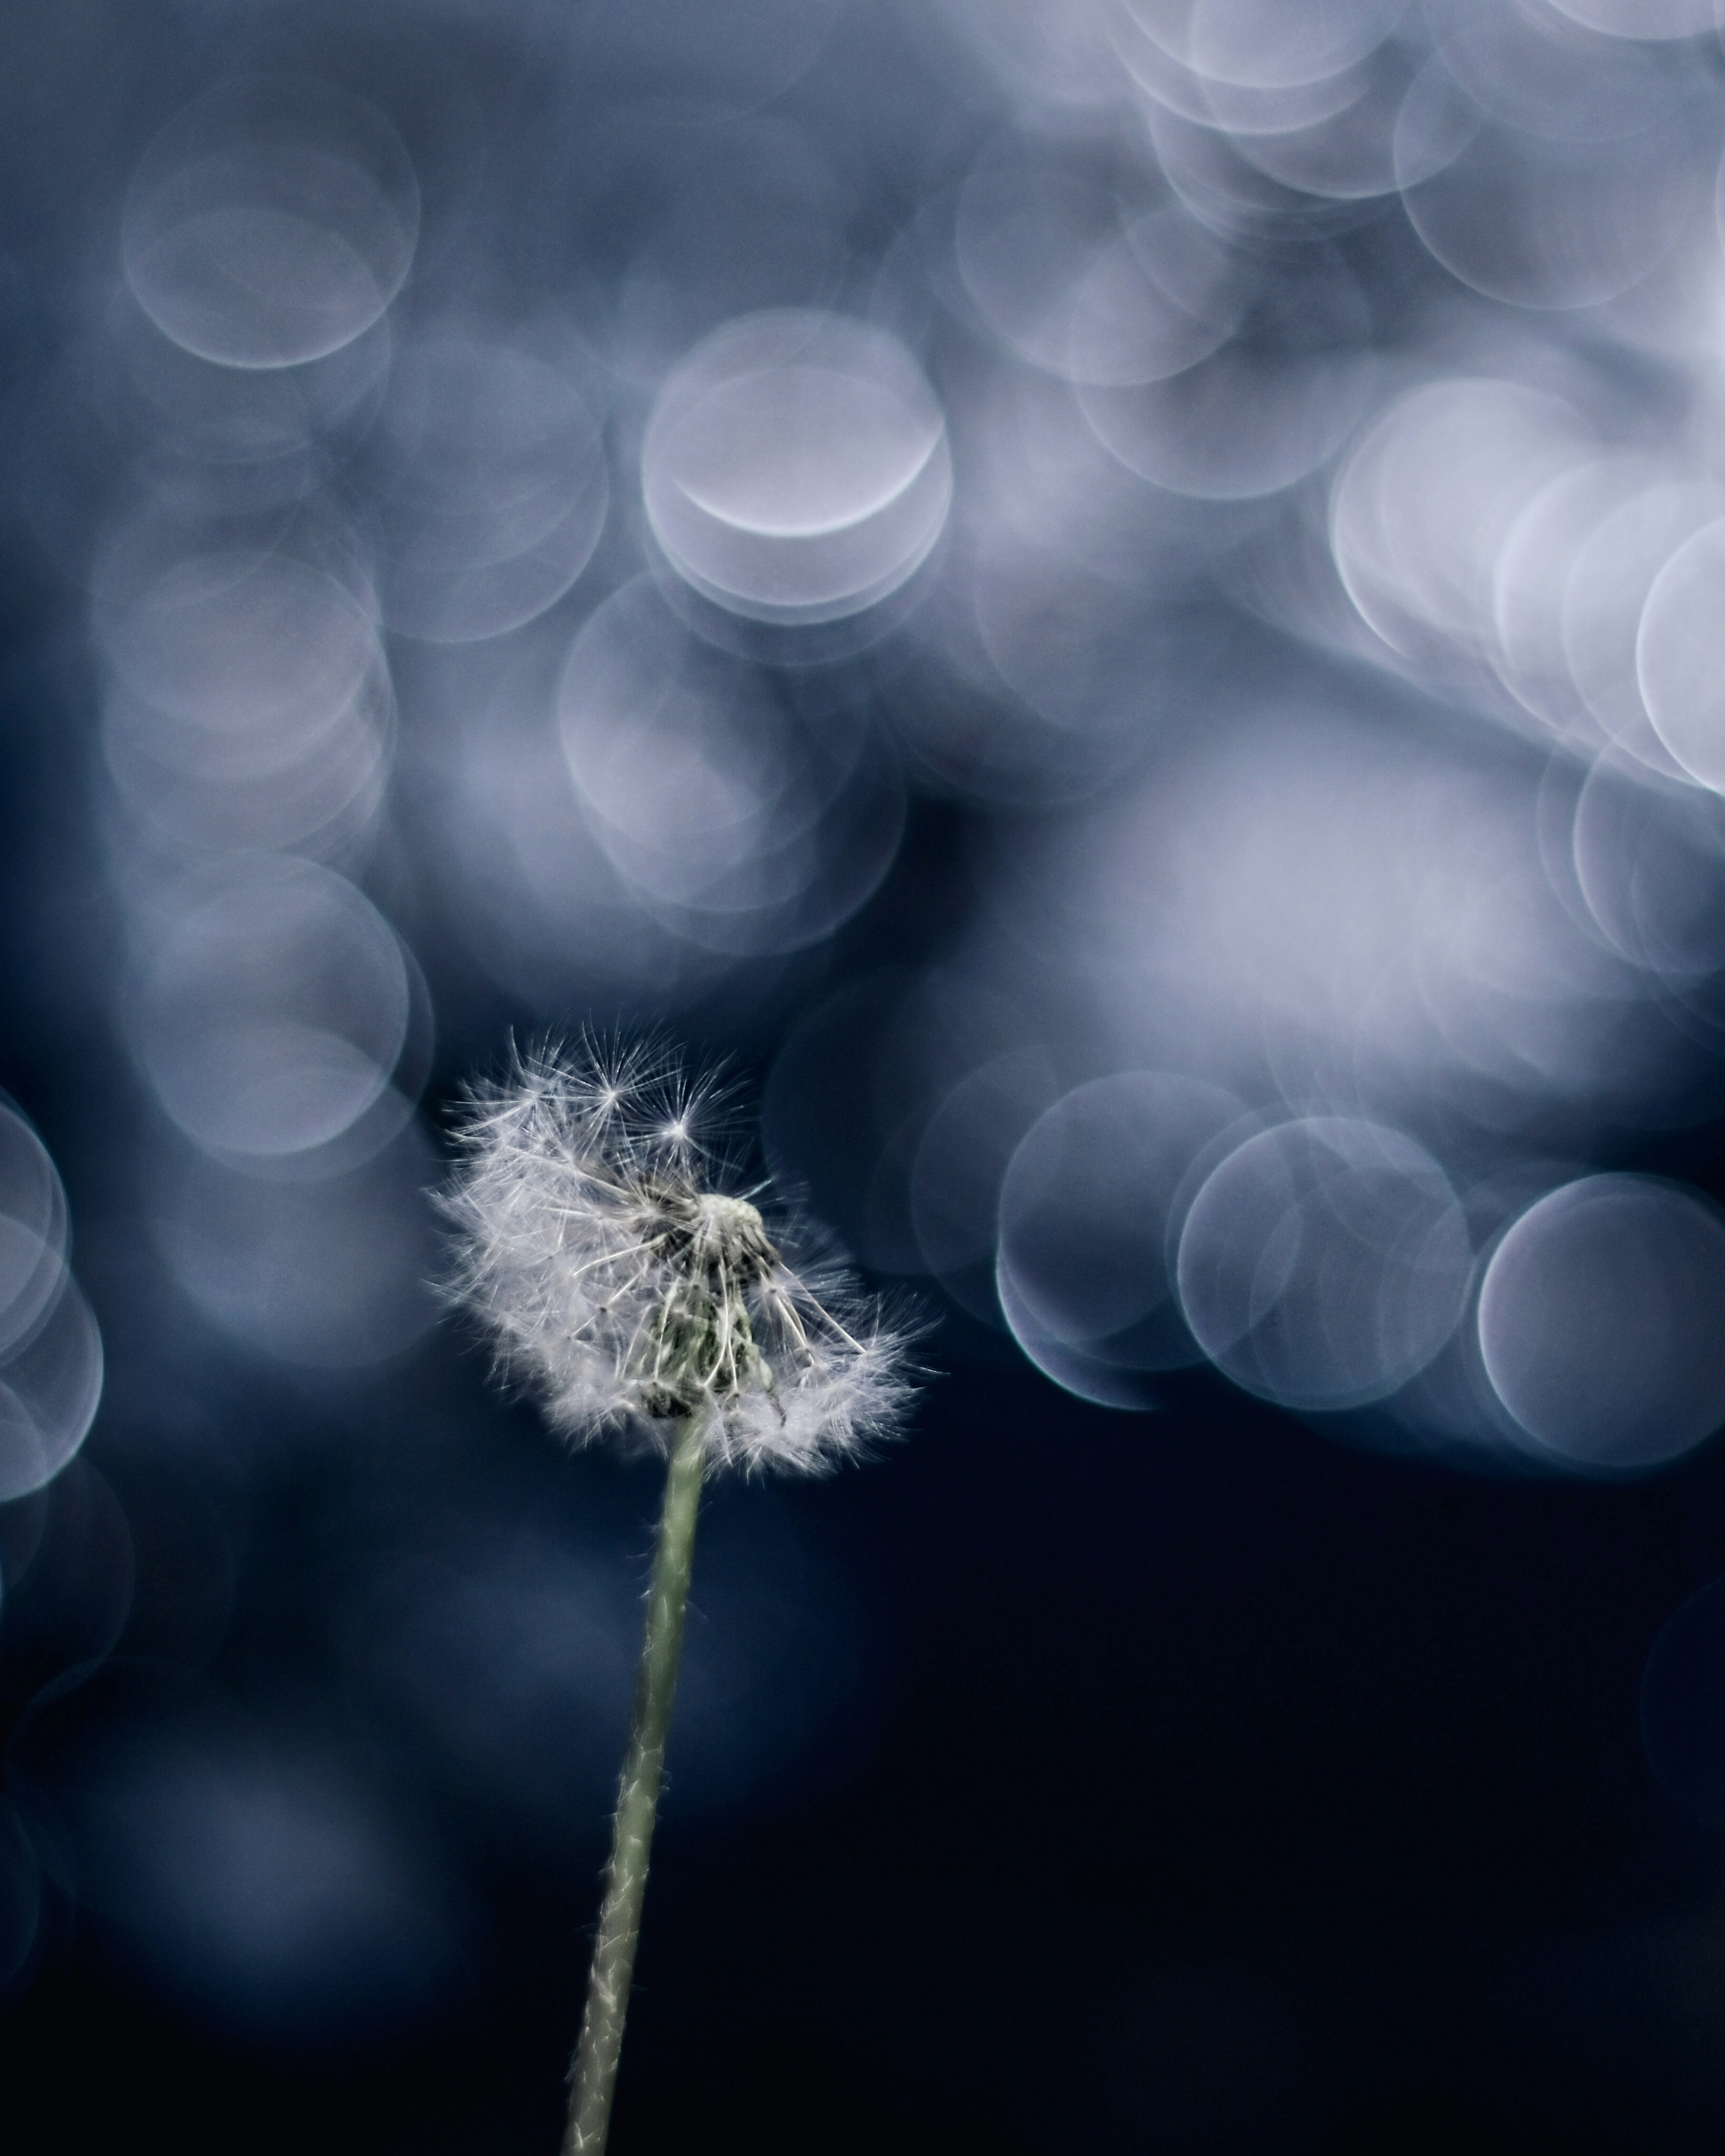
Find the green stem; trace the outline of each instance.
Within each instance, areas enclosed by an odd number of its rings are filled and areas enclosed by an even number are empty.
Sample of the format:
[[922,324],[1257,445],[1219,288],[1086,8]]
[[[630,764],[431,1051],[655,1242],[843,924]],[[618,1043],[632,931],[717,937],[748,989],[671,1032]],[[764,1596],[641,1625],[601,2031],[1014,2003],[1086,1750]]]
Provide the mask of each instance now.
[[630,1989],[685,1621],[705,1455],[703,1415],[696,1413],[680,1421],[671,1450],[647,1609],[645,1632],[584,2014],[572,2071],[572,2087],[562,2156],[603,2156]]

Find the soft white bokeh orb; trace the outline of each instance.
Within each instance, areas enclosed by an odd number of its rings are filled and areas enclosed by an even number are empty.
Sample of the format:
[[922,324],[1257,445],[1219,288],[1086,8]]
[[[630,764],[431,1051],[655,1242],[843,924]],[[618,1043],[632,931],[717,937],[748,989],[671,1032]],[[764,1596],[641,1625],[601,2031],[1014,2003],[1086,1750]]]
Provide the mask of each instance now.
[[901,793],[879,755],[864,715],[851,708],[803,714],[772,675],[742,665],[694,636],[670,612],[653,579],[643,576],[622,587],[592,614],[573,644],[557,692],[557,721],[566,764],[593,834],[614,869],[644,905],[692,941],[737,952],[792,950],[829,932],[877,887],[896,850],[903,817]]
[[1582,1178],[1543,1197],[1517,1219],[1495,1250],[1481,1288],[1477,1321],[1482,1358],[1494,1389],[1532,1441],[1554,1458],[1584,1471],[1626,1471],[1655,1466],[1693,1449],[1725,1419],[1725,1222],[1697,1195],[1646,1178],[1613,1173]]
[[1725,791],[1725,610],[1719,600],[1725,586],[1725,518],[1706,525],[1676,548],[1651,584],[1641,616],[1636,644],[1637,677],[1645,706],[1659,738],[1684,771],[1716,790]]
[[142,308],[166,336],[198,357],[239,368],[281,368],[317,359],[351,342],[379,319],[406,279],[418,230],[418,187],[403,146],[383,116],[363,100],[308,77],[257,75],[221,84],[187,105],[156,138],[134,174],[125,205],[121,249],[127,278]]
[[464,644],[500,635],[536,619],[565,594],[589,562],[605,526],[610,489],[600,427],[581,388],[564,368],[502,341],[444,336],[411,345],[395,370],[373,447],[382,491],[379,575],[382,613],[392,629],[434,644]]
[[275,1158],[326,1147],[356,1125],[382,1096],[408,1040],[413,999],[408,963],[393,931],[358,891],[341,877],[305,861],[265,857],[192,886],[142,973],[131,1029],[140,1060],[167,1114],[198,1144],[221,1155]]
[[798,625],[841,620],[879,603],[910,578],[939,538],[952,495],[952,470],[943,413],[919,367],[898,340],[865,321],[804,310],[771,310],[726,324],[687,355],[662,388],[642,449],[642,480],[649,521],[671,566],[700,593],[729,612],[765,622]]
[[58,1172],[42,1141],[18,1114],[0,1106],[0,1355],[27,1341],[41,1324],[62,1289],[68,1224],[66,1201]]
[[7,1502],[45,1486],[75,1455],[94,1422],[103,1387],[104,1357],[100,1331],[82,1292],[61,1272],[58,1296],[40,1329],[0,1368],[0,1502]]
[[411,1123],[385,1147],[349,1173],[314,1181],[266,1181],[198,1157],[165,1158],[157,1173],[151,1227],[180,1286],[211,1320],[240,1339],[286,1363],[322,1370],[353,1370],[388,1362],[406,1353],[435,1323],[439,1306],[429,1286],[439,1263],[425,1194],[437,1173],[429,1144]]
[[1193,1200],[1179,1242],[1177,1281],[1187,1321],[1199,1344],[1226,1373],[1247,1389],[1287,1406],[1311,1410],[1351,1409],[1389,1395],[1433,1359],[1452,1332],[1462,1311],[1472,1255],[1461,1209],[1440,1168],[1415,1142],[1391,1128],[1341,1117],[1317,1117],[1257,1132],[1221,1162]]
[[1143,1369],[1173,1368],[1201,1359],[1175,1298],[1172,1260],[1184,1206],[1197,1188],[1190,1172],[1221,1134],[1245,1114],[1242,1102],[1219,1087],[1175,1073],[1142,1070],[1095,1080],[1066,1094],[1036,1119],[1014,1152],[1000,1188],[999,1265],[1016,1312],[1046,1342],[1065,1343],[1101,1362]]

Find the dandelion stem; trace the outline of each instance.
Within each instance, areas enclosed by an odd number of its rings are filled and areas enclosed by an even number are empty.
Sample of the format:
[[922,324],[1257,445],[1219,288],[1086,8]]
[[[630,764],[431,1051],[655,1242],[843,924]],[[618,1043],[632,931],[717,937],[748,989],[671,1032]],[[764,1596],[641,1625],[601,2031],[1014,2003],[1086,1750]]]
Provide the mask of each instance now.
[[647,1609],[645,1630],[606,1881],[581,2030],[572,2070],[572,2087],[562,2156],[603,2156],[631,1983],[685,1615],[705,1456],[705,1415],[698,1411],[681,1420],[671,1450]]

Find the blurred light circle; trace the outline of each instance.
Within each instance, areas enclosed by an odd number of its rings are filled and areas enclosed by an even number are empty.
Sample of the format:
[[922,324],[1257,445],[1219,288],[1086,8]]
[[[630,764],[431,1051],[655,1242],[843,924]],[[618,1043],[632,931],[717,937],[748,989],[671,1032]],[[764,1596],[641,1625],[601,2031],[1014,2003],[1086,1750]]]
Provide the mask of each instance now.
[[1725,800],[1704,788],[1661,778],[1614,749],[1597,757],[1577,799],[1573,831],[1575,879],[1592,917],[1615,952],[1676,988],[1698,981],[1725,965]]
[[909,352],[888,333],[859,320],[803,310],[774,310],[739,318],[705,339],[675,369],[660,393],[642,449],[642,477],[648,519],[671,566],[701,595],[728,611],[762,622],[802,625],[842,619],[875,604],[909,579],[939,538],[952,496],[952,470],[942,411]]
[[9,1352],[35,1331],[62,1290],[68,1222],[65,1200],[59,1173],[40,1139],[19,1115],[0,1106],[0,1355]]
[[1234,275],[1226,247],[1178,207],[1132,216],[1142,192],[1117,171],[1052,157],[1049,146],[1012,136],[989,145],[973,166],[958,192],[952,240],[964,289],[988,328],[1018,354],[1055,375],[1135,382],[1150,380],[1194,362],[1224,337],[1247,295],[1243,280]]
[[1683,74],[1656,56],[1581,35],[1545,7],[1479,5],[1476,0],[1429,0],[1427,18],[1443,69],[1464,99],[1497,120],[1544,141],[1603,145],[1660,129],[1681,139]]
[[1693,1449],[1725,1419],[1725,1224],[1697,1195],[1627,1173],[1584,1178],[1543,1198],[1520,1217],[1499,1244],[1483,1278],[1477,1319],[1481,1354],[1492,1385],[1517,1423],[1538,1445],[1581,1470],[1634,1470],[1657,1466]]
[[1706,525],[1677,547],[1651,585],[1635,642],[1637,677],[1648,713],[1660,739],[1684,770],[1707,786],[1725,792],[1725,610],[1719,600],[1725,586],[1725,518]]
[[1548,0],[1548,3],[1579,25],[1604,35],[1629,40],[1651,42],[1673,41],[1710,34],[1719,26],[1719,0]]
[[109,696],[103,711],[102,747],[110,777],[129,811],[179,847],[205,851],[264,850],[303,845],[326,854],[368,823],[381,805],[394,744],[396,713],[392,683],[381,656],[356,696],[331,726],[298,734],[270,726],[268,751],[257,742],[212,737],[205,728],[181,722],[121,690]]
[[1145,486],[1103,446],[1064,380],[1016,369],[1000,372],[968,415],[965,487],[958,499],[957,545],[1000,559],[1017,556],[1027,582],[1038,568],[1057,578],[1081,573],[1113,588],[1127,604],[1188,588],[1232,540],[1230,521],[1203,505]]
[[1589,748],[1599,745],[1599,729],[1572,675],[1563,635],[1563,608],[1574,565],[1598,527],[1647,483],[1648,460],[1631,454],[1584,459],[1559,471],[1532,496],[1505,533],[1492,578],[1493,665],[1500,679],[1526,709],[1558,736]]
[[197,734],[203,755],[216,769],[241,776],[266,773],[297,762],[326,731],[340,724],[382,662],[373,620],[350,589],[326,572],[279,552],[245,548],[195,553],[133,579],[116,565],[121,590],[100,599],[94,620],[103,652],[121,681],[139,699]]
[[985,146],[964,178],[954,204],[953,250],[962,285],[987,328],[1020,356],[1055,373],[1063,372],[1070,290],[1084,259],[1117,228],[1120,204],[1107,175],[1087,167],[1075,169],[1029,155],[1022,138],[1014,132]]
[[1451,649],[1479,651],[1494,642],[1493,587],[1504,542],[1527,504],[1546,485],[1584,458],[1584,438],[1578,415],[1559,399],[1513,382],[1472,377],[1428,382],[1401,397],[1377,418],[1343,466],[1332,495],[1330,536],[1337,570],[1356,608],[1380,638],[1406,657],[1429,659]]
[[[930,1270],[915,1215],[918,1163],[937,1176],[942,1164],[919,1151],[955,1089],[978,1081],[956,1194],[967,1217],[943,1224],[957,1236],[942,1235],[936,1248],[962,1264],[977,1256],[992,1270],[994,1185],[1012,1147],[1042,1101],[1023,1101],[1010,1050],[1025,1040],[1023,1019],[1012,1004],[957,971],[927,967],[864,974],[819,1000],[790,1030],[773,1064],[762,1099],[762,1137],[768,1161],[782,1182],[809,1194],[812,1210],[862,1261],[879,1270],[913,1274]],[[1002,1132],[1002,1113],[1021,1119],[1009,1139]]]
[[1416,61],[1406,42],[1396,40],[1382,44],[1348,80],[1352,93],[1340,108],[1299,126],[1262,133],[1238,133],[1230,138],[1239,155],[1283,187],[1344,203],[1388,194],[1399,187],[1395,151],[1396,130]]
[[1070,290],[1060,371],[1074,381],[1101,388],[1125,388],[1163,381],[1199,363],[1225,342],[1251,302],[1252,285],[1220,242],[1182,208],[1152,212],[1094,252]]
[[1106,1361],[1043,1331],[1019,1296],[1009,1270],[996,1265],[996,1291],[999,1308],[1018,1347],[1032,1365],[1067,1393],[1096,1404],[1127,1411],[1149,1411],[1161,1405],[1161,1396],[1150,1377],[1141,1371]]
[[[1537,65],[1550,68],[1553,90],[1543,110],[1535,92],[1543,78],[1532,69],[1512,87],[1495,76],[1495,50],[1460,85],[1445,58],[1435,56],[1411,86],[1397,127],[1396,153],[1404,204],[1412,226],[1433,257],[1471,290],[1518,307],[1563,310],[1599,305],[1639,285],[1674,246],[1696,196],[1692,151],[1679,115],[1631,92],[1617,67],[1583,69],[1572,84],[1551,63],[1552,41],[1541,38]],[[1615,109],[1623,124],[1604,125]]]
[[1018,107],[1050,109],[1063,120],[1071,111],[1113,110],[1118,101],[1118,62],[1109,44],[1104,10],[1086,4],[1050,6],[1046,0],[934,0],[946,26],[971,46]]
[[[1375,374],[1370,315],[1360,285],[1340,254],[1323,245],[1287,246],[1258,267],[1247,300],[1222,342],[1178,372],[1121,388],[1081,381],[1078,393],[1081,408],[1101,442],[1129,471],[1174,493],[1208,501],[1244,501],[1279,491],[1308,475],[1332,454],[1364,414]],[[1158,259],[1168,259],[1158,240]]]
[[454,337],[429,340],[410,348],[396,367],[373,446],[383,499],[380,578],[385,619],[399,632],[435,643],[461,644],[501,634],[537,617],[567,591],[593,555],[608,511],[609,486],[600,427],[576,384],[546,360],[506,344]]
[[1393,1104],[1497,1117],[1546,1095],[1592,1100],[1616,1079],[1614,1045],[1625,1037],[1639,1055],[1651,1031],[1624,1001],[1625,974],[1558,901],[1536,848],[1533,784],[1501,754],[1480,757],[1368,715],[1279,696],[1163,746],[1153,767],[1088,814],[1049,822],[1040,838],[1018,825],[1004,844],[995,888],[1009,929],[1106,1040],[1124,1036],[1144,1065],[1180,1065],[1201,1052],[1204,1070],[1250,1097],[1263,1088],[1266,1055],[1283,1099],[1312,1106]]
[[58,1299],[45,1322],[25,1344],[0,1364],[0,1502],[7,1502],[43,1487],[64,1469],[80,1447],[93,1422],[101,1395],[104,1370],[102,1343],[95,1321],[80,1290],[61,1272]]
[[805,714],[793,706],[791,688],[775,675],[728,658],[681,628],[649,578],[644,577],[623,588],[597,610],[574,642],[558,695],[558,717],[567,765],[608,859],[632,887],[695,940],[743,952],[791,949],[829,932],[876,887],[896,850],[902,816],[901,793],[870,740],[866,714],[849,706]]
[[[1306,40],[1303,53],[1288,23],[1277,23],[1282,36],[1257,34],[1254,59],[1242,59],[1249,20],[1262,0],[1118,0],[1104,13],[1117,52],[1134,84],[1161,111],[1229,137],[1250,138],[1303,128],[1344,108],[1358,90],[1353,77],[1359,61],[1332,69],[1323,64],[1326,45],[1332,54],[1348,41],[1327,39],[1322,28]],[[1209,44],[1216,68],[1198,56],[1194,31]]]
[[1067,1344],[1096,1361],[1137,1369],[1168,1369],[1200,1359],[1175,1296],[1170,1263],[1181,1224],[1176,1212],[1194,1160],[1245,1111],[1235,1096],[1199,1081],[1165,1071],[1123,1073],[1090,1082],[1067,1094],[1037,1118],[1013,1154],[999,1191],[999,1270],[1009,1285],[1014,1306],[1045,1342]]
[[1296,86],[1339,74],[1368,58],[1389,33],[1409,5],[1409,0],[1322,0],[1319,5],[1290,8],[1281,0],[1161,0],[1153,7],[1135,0],[1134,13],[1147,26],[1158,19],[1170,28],[1183,17],[1183,38],[1169,48],[1196,73],[1219,81],[1269,90]]
[[1235,1382],[1261,1396],[1296,1409],[1340,1410],[1389,1396],[1434,1358],[1455,1330],[1466,1296],[1472,1257],[1463,1213],[1443,1172],[1423,1149],[1399,1131],[1341,1117],[1317,1117],[1263,1131],[1247,1139],[1214,1170],[1192,1203],[1178,1245],[1178,1284],[1186,1319],[1201,1348]]
[[407,961],[393,932],[359,891],[332,872],[290,857],[262,857],[194,887],[153,953],[140,985],[133,1032],[141,1060],[165,1111],[188,1137],[217,1153],[270,1158],[327,1146],[364,1116],[386,1089],[408,1037],[412,999]]
[[1710,479],[1673,478],[1637,492],[1604,518],[1579,548],[1568,570],[1561,603],[1561,630],[1564,653],[1579,694],[1615,742],[1643,763],[1668,774],[1682,769],[1654,727],[1641,690],[1637,658],[1638,635],[1648,596],[1661,570],[1686,542],[1725,515],[1725,490]]
[[666,1002],[686,993],[691,973],[709,978],[717,967],[652,916],[608,860],[564,759],[557,723],[557,685],[567,657],[567,639],[548,623],[519,639],[467,648],[459,675],[450,682],[434,793],[439,853],[463,893],[450,924],[488,973],[538,1008],[563,1008],[593,997],[595,981],[629,987],[647,978]]
[[362,100],[311,78],[255,76],[221,84],[188,105],[157,136],[132,177],[125,207],[121,246],[127,277],[143,309],[172,341],[204,359],[246,368],[284,367],[316,359],[348,344],[378,320],[404,281],[418,237],[418,190],[404,146],[383,116]]
[[289,1363],[315,1368],[352,1369],[388,1361],[407,1351],[435,1322],[439,1306],[428,1285],[439,1267],[424,1194],[438,1173],[429,1145],[411,1125],[392,1144],[349,1174],[306,1183],[268,1182],[193,1157],[163,1171],[154,1225],[158,1241],[182,1286],[208,1316],[239,1338]]
[[989,1322],[999,1316],[992,1282],[978,1276],[994,1270],[999,1191],[1007,1168],[1026,1129],[1058,1091],[1045,1051],[1019,1048],[995,1056],[963,1077],[928,1117],[915,1150],[909,1176],[910,1224],[923,1261],[962,1305]]
[[[183,676],[166,661],[172,636],[151,613],[171,616],[182,605],[232,610],[237,635],[267,636],[273,605],[296,624],[295,608],[310,608],[318,601],[276,585],[272,573],[279,563],[292,576],[330,579],[375,634],[377,614],[370,518],[343,490],[317,490],[302,465],[284,473],[188,464],[132,474],[118,500],[105,499],[78,578],[92,593],[92,628],[109,663],[138,693],[151,693],[152,678],[167,683],[169,706],[178,710],[181,692],[190,698],[189,713],[208,712],[210,689],[193,665]],[[240,588],[254,572],[265,579],[258,599]],[[352,632],[332,632],[343,664]],[[255,604],[259,625],[248,628],[245,610]]]
[[[393,343],[388,315],[354,340],[317,360],[286,368],[234,368],[203,357],[166,337],[141,307],[130,285],[118,287],[104,317],[99,366],[106,360],[113,375],[112,396],[128,423],[141,427],[174,455],[219,469],[244,484],[247,468],[291,465],[275,482],[285,489],[312,485],[347,440],[373,417],[390,367]],[[270,483],[259,472],[250,483]]]
[[1640,1702],[1640,1731],[1649,1763],[1667,1795],[1707,1825],[1725,1829],[1725,1578],[1717,1578],[1698,1589],[1670,1618],[1655,1642],[1644,1671]]
[[215,850],[296,844],[332,829],[362,824],[380,802],[394,737],[395,707],[391,679],[372,615],[346,581],[286,552],[247,548],[193,554],[138,578],[120,572],[117,591],[98,603],[95,627],[117,676],[105,706],[102,743],[110,773],[127,806],[180,844]]
[[[1272,176],[1268,163],[1247,157],[1246,146],[1299,140],[1303,131],[1339,116],[1350,103],[1356,86],[1348,76],[1322,85],[1276,93],[1230,91],[1224,96],[1216,85],[1202,85],[1203,119],[1187,118],[1153,90],[1142,116],[1157,163],[1178,198],[1199,221],[1224,237],[1278,247],[1283,239],[1318,237],[1354,219],[1345,194],[1331,201],[1281,183]],[[1241,100],[1269,101],[1271,133],[1260,134],[1255,116],[1243,125],[1235,109]],[[1218,109],[1225,106],[1230,117],[1222,121]]]

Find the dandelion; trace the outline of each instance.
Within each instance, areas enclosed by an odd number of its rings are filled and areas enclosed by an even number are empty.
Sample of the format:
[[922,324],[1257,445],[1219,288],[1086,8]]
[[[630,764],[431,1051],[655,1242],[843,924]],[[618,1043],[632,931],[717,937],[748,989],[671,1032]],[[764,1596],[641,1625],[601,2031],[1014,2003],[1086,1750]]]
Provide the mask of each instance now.
[[564,2156],[598,2156],[607,2138],[682,1635],[701,1481],[718,1468],[822,1472],[892,1430],[911,1392],[905,1330],[853,1289],[804,1223],[764,1209],[764,1188],[737,1189],[734,1164],[711,1133],[722,1124],[722,1096],[652,1045],[605,1049],[589,1040],[571,1053],[547,1048],[518,1057],[506,1080],[471,1091],[457,1127],[461,1157],[444,1207],[458,1229],[452,1294],[490,1333],[500,1372],[538,1397],[550,1422],[577,1445],[610,1437],[666,1458],[667,1479],[610,1858],[573,2077]]

